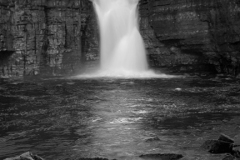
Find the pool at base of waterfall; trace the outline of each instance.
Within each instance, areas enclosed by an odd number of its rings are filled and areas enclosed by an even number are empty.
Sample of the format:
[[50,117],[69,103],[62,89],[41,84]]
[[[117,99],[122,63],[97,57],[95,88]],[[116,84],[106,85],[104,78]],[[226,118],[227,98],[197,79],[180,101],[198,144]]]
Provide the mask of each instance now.
[[145,79],[114,79],[110,78],[88,79],[51,78],[47,79],[23,80],[0,79],[0,159],[15,156],[27,151],[33,152],[46,159],[75,159],[83,157],[87,158],[94,157],[103,157],[111,159],[115,159],[138,160],[140,155],[145,154],[174,153],[183,155],[185,160],[209,160],[220,159],[222,155],[213,155],[199,149],[206,139],[216,139],[222,133],[226,134],[233,138],[235,142],[240,144],[240,118],[238,118],[240,114],[240,89],[239,81],[214,78],[205,79],[194,77],[182,78],[163,79],[159,78]]

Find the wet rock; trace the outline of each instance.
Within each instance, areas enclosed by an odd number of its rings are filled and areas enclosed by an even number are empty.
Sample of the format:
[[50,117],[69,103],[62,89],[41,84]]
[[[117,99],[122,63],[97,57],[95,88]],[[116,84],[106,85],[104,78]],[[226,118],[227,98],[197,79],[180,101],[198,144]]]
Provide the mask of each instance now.
[[222,153],[230,153],[234,150],[232,150],[233,148],[233,144],[231,143],[229,143],[224,141],[218,140],[209,140],[205,141],[203,145],[201,147],[211,153],[217,154]]
[[[54,0],[42,1],[37,0],[25,1],[4,1],[0,0],[0,10],[1,14],[0,19],[1,23],[0,28],[0,77],[16,77],[25,75],[28,76],[34,76],[40,74],[47,75],[56,75],[73,72],[75,70],[79,70],[79,66],[83,56],[81,47],[89,46],[85,32],[89,27],[88,21],[90,14],[94,14],[91,2],[86,0],[64,0],[58,1]],[[80,42],[84,39],[84,43]]]
[[205,142],[201,147],[211,153],[217,154],[220,153],[229,153],[235,156],[236,158],[235,154],[239,154],[240,156],[240,153],[237,151],[233,150],[233,148],[240,146],[235,144],[234,145],[234,140],[228,136],[224,134],[221,134],[218,139],[219,140],[209,140],[205,141]]
[[[102,158],[96,157],[98,158],[81,158],[77,160],[110,160],[106,158]],[[111,160],[115,160],[117,159],[113,159]]]
[[148,142],[152,142],[159,141],[161,140],[157,137],[150,137],[152,138],[148,138],[144,141]]
[[224,153],[229,153],[222,159],[225,160],[240,160],[240,151],[236,150],[233,149],[239,146],[239,145],[234,144],[234,140],[228,136],[223,134],[222,133],[218,139],[219,140],[209,140],[205,141],[205,142],[201,147],[211,153],[217,154]]
[[218,139],[218,140],[230,143],[234,143],[234,140],[232,139],[228,136],[224,134],[221,134],[219,138]]
[[141,158],[145,160],[177,160],[183,158],[183,155],[179,154],[173,154],[169,153],[171,154],[147,154],[139,156]]
[[30,152],[25,152],[27,153],[24,153],[19,156],[14,157],[10,158],[3,159],[6,160],[44,160],[44,159],[37,155],[34,155],[34,154]]
[[222,160],[236,160],[236,158],[234,156],[230,155],[226,155]]
[[[237,157],[233,155],[229,154],[225,156],[222,160],[240,160],[240,157]],[[239,152],[239,151],[238,150],[238,152]]]
[[239,0],[234,0],[230,1],[226,0],[200,0],[187,1],[167,0],[140,0],[140,6],[141,24],[140,26],[149,56],[151,66],[172,68],[180,72],[189,72],[193,73],[201,71],[216,73],[226,73],[236,75],[239,73],[239,59],[237,58],[239,54],[239,37],[240,31],[238,28],[240,18],[239,17]]
[[231,153],[226,155],[222,160],[240,160],[240,151],[233,150]]
[[240,147],[240,145],[233,145],[234,148]]
[[231,153],[231,155],[235,157],[240,159],[240,151],[236,150],[233,150]]

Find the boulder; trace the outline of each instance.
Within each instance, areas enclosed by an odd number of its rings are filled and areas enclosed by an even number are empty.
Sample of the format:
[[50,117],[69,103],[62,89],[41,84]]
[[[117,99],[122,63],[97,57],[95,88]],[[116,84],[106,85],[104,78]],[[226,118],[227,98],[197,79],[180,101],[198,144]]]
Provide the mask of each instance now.
[[221,134],[219,138],[218,139],[218,140],[230,143],[234,143],[234,140],[228,136],[224,134]]
[[240,159],[240,151],[236,150],[233,150],[231,153],[231,155],[235,157]]
[[153,137],[145,139],[146,142],[154,142],[159,141],[161,140],[157,137]]
[[102,158],[96,157],[98,158],[81,158],[77,160],[110,160],[106,158]]
[[147,154],[139,156],[141,158],[145,160],[177,160],[183,158],[183,155],[179,154],[175,154],[169,153],[171,154]]
[[234,144],[234,140],[228,136],[223,134],[222,133],[218,139],[219,140],[209,140],[205,141],[203,145],[201,147],[211,153],[216,154],[225,153],[229,153],[222,159],[225,160],[240,160],[240,151],[236,150],[233,149],[239,146],[239,145]]
[[237,160],[237,158],[232,155],[227,155],[221,160]]
[[231,153],[233,150],[233,144],[231,143],[219,140],[209,140],[205,141],[203,145],[201,147],[211,153],[217,154],[224,153]]
[[34,155],[34,154],[30,152],[25,152],[27,153],[24,153],[19,156],[14,157],[10,158],[3,159],[6,160],[44,160],[44,159],[37,155]]

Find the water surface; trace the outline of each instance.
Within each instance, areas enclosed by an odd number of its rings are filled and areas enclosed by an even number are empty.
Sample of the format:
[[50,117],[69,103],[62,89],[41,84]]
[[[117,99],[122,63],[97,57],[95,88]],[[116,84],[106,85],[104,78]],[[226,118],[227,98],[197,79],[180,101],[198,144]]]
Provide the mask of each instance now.
[[1,80],[0,91],[0,159],[17,155],[27,151],[31,151],[47,159],[58,159],[88,157],[101,157],[132,160],[137,160],[140,154],[155,153],[178,153],[184,155],[184,159],[195,160],[199,159],[204,160],[219,159],[220,155],[211,155],[199,149],[200,145],[207,139],[213,139],[218,137],[220,133],[226,133],[240,143],[240,128],[239,124],[240,102],[240,89],[238,81],[229,81],[222,79],[181,78],[165,79],[120,79],[103,78],[99,79],[46,79],[18,81]]

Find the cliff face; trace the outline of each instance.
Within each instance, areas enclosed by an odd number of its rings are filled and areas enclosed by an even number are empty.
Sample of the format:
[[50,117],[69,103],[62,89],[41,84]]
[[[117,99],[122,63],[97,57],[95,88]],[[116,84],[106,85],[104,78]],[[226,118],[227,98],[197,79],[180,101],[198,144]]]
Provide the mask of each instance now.
[[14,76],[43,74],[52,75],[56,75],[64,73],[70,73],[80,66],[82,60],[81,56],[83,45],[82,47],[81,39],[84,32],[82,29],[86,28],[86,22],[91,11],[91,2],[84,0],[15,0],[11,1],[7,0],[0,0],[0,76]]
[[151,66],[168,67],[180,71],[203,71],[205,70],[226,73],[236,75],[240,72],[240,0],[156,0],[140,0],[141,26],[142,32],[146,42]]
[[[15,76],[44,74],[49,75],[70,74],[77,70],[85,68],[81,65],[84,64],[88,68],[96,66],[99,58],[99,36],[96,17],[91,2],[86,0],[0,0],[0,76]],[[141,32],[144,39],[151,67],[167,68],[175,71],[186,72],[198,72],[207,71],[237,75],[240,71],[240,0],[140,0],[139,7]]]

